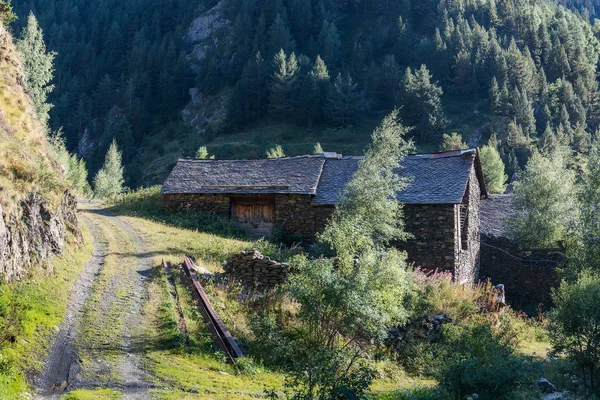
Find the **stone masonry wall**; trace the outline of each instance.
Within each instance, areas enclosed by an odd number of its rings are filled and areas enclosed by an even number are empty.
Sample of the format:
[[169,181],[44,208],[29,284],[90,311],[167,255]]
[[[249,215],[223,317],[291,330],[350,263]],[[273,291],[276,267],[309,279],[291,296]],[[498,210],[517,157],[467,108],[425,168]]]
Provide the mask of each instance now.
[[455,215],[457,227],[455,230],[455,256],[456,262],[454,274],[455,280],[460,283],[475,283],[478,279],[480,264],[480,214],[481,202],[480,187],[477,176],[472,166],[469,181],[463,202],[468,207],[467,220],[465,224],[466,234],[466,243],[461,239],[460,222],[460,205],[455,205]]
[[315,206],[311,205],[312,196],[302,195],[283,195],[276,195],[275,207],[276,223],[286,232],[300,235],[303,239],[310,240],[315,238],[316,233],[321,232],[332,215],[334,210],[334,206]]
[[229,196],[221,194],[165,194],[163,197],[163,209],[170,212],[176,212],[181,211],[185,212],[196,211],[210,213],[229,219],[231,215],[230,199]]
[[285,282],[290,271],[288,264],[280,263],[262,255],[258,250],[252,250],[233,255],[227,259],[226,263],[223,267],[226,275],[235,280],[240,282],[245,286],[250,288],[265,289],[271,288],[278,284]]
[[482,237],[480,280],[490,279],[493,284],[503,284],[505,288],[506,300],[512,307],[534,313],[540,304],[544,310],[552,306],[551,289],[558,287],[560,280],[557,273],[557,267],[561,266],[565,259],[564,253],[559,249],[523,249],[505,238],[496,238]]
[[[312,197],[308,195],[278,194],[275,198],[275,224],[280,226],[286,233],[297,234],[306,240],[313,240],[317,232],[321,232],[334,211],[334,206],[311,206]],[[163,209],[170,212],[184,211],[183,212],[197,211],[215,214],[227,219],[231,218],[231,200],[229,195],[221,194],[164,194],[163,199]],[[239,198],[244,196],[235,196]]]
[[445,270],[454,271],[454,205],[404,205],[405,230],[413,235],[413,239],[395,244],[399,249],[406,250],[408,254],[408,262],[414,262],[415,266],[428,270]]

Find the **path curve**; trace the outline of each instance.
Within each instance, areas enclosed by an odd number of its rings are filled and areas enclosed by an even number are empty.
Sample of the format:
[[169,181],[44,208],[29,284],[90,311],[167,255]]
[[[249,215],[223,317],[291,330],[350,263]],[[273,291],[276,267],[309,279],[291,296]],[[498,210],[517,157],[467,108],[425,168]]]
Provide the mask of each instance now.
[[[144,351],[141,333],[143,305],[148,296],[147,289],[147,280],[150,276],[152,265],[151,255],[147,251],[147,247],[140,235],[130,226],[118,217],[101,208],[95,203],[85,203],[80,218],[92,233],[94,250],[92,257],[86,265],[71,289],[71,295],[67,310],[59,327],[59,332],[52,344],[43,370],[34,383],[37,389],[35,398],[44,399],[58,399],[68,391],[76,389],[92,389],[100,387],[107,387],[121,392],[127,400],[148,399],[151,385],[144,367]],[[98,276],[104,272],[110,244],[108,239],[102,235],[101,224],[120,231],[133,248],[135,263],[113,279],[121,280],[112,283],[128,288],[129,294],[126,300],[124,316],[120,333],[120,343],[115,343],[118,360],[107,373],[118,378],[108,382],[100,379],[94,380],[94,372],[88,373],[98,365],[83,365],[77,351],[87,352],[87,349],[78,349],[77,343],[84,328],[85,304],[93,293]],[[113,244],[119,241],[112,237]],[[93,351],[103,351],[97,348]]]

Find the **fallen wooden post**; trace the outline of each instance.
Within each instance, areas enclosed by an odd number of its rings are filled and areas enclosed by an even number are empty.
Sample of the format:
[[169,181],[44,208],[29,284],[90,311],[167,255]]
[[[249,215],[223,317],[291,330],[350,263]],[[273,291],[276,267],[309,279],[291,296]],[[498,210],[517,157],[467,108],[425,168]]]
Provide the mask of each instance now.
[[189,281],[191,288],[193,297],[197,300],[199,307],[201,313],[208,324],[217,344],[225,353],[229,362],[234,363],[235,358],[242,357],[243,353],[235,340],[225,326],[212,305],[194,270],[194,265],[192,261],[189,257],[185,256],[182,268],[184,277]]

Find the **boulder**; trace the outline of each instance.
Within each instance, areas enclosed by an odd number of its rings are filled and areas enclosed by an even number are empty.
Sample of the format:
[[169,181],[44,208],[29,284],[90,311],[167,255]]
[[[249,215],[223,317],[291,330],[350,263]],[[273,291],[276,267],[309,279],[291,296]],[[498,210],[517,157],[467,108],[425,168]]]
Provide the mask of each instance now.
[[544,393],[553,393],[557,392],[557,390],[555,386],[549,381],[545,378],[538,378],[536,382],[540,390]]

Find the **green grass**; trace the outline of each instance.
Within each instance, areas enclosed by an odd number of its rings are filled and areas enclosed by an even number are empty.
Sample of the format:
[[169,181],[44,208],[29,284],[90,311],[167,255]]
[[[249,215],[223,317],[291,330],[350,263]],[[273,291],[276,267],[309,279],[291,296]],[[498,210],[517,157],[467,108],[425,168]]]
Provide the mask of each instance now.
[[149,299],[145,308],[145,314],[154,317],[145,324],[146,335],[154,345],[146,354],[148,358],[148,366],[154,377],[157,386],[168,386],[170,389],[153,391],[153,395],[160,399],[250,399],[262,395],[265,389],[279,389],[283,384],[283,376],[257,367],[250,373],[240,373],[234,366],[225,363],[224,357],[214,345],[204,323],[190,294],[182,283],[176,270],[171,276],[179,296],[179,303],[182,309],[187,330],[187,337],[177,327],[179,318],[177,314],[175,301],[171,294],[173,290],[162,267],[156,267],[153,272],[153,278],[149,288]]
[[[118,348],[122,338],[122,332],[131,296],[131,290],[129,286],[128,273],[138,261],[135,252],[135,248],[124,232],[105,218],[88,215],[86,218],[92,218],[107,242],[107,255],[104,260],[104,265],[94,282],[90,295],[86,300],[83,309],[82,330],[77,337],[78,348],[87,349],[79,354],[83,365],[93,366],[100,360],[105,364],[111,366],[109,374],[94,377],[105,382],[118,382],[121,378],[115,372],[122,353]],[[107,344],[115,347],[111,350],[105,348]],[[96,373],[93,368],[86,370]]]
[[75,390],[66,395],[61,397],[61,400],[119,400],[124,398],[120,392],[110,389],[104,389],[101,388],[97,389],[89,390],[83,389]]
[[17,398],[29,389],[25,374],[39,372],[43,366],[43,360],[51,338],[56,332],[65,312],[69,299],[70,288],[87,262],[91,257],[93,251],[91,233],[83,226],[84,246],[79,249],[68,247],[62,256],[55,257],[50,261],[48,270],[35,272],[32,277],[19,282],[15,282],[5,286],[9,299],[9,307],[17,307],[22,310],[20,323],[15,333],[14,341],[0,349],[0,398],[7,399]]

